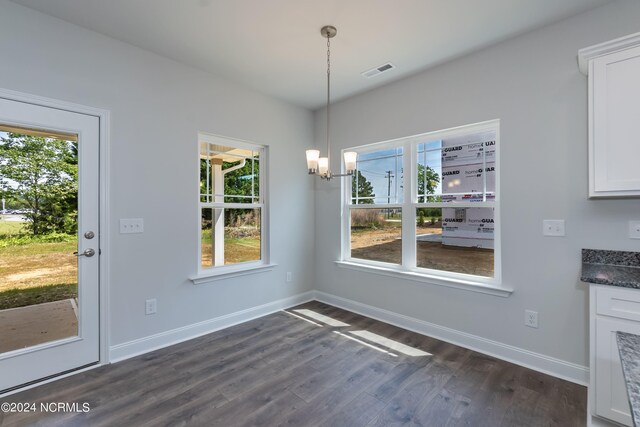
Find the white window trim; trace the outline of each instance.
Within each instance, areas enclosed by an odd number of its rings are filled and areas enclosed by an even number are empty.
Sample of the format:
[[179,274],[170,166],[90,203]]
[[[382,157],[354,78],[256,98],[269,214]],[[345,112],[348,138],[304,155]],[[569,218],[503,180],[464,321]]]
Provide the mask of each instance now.
[[209,269],[214,271],[208,271],[194,275],[189,277],[189,280],[193,282],[193,284],[198,285],[210,283],[220,280],[241,276],[259,273],[273,270],[278,264],[267,264],[260,262],[249,262]]
[[402,271],[389,264],[384,266],[380,265],[381,266],[361,262],[357,260],[359,262],[347,261],[337,261],[335,262],[339,267],[359,271],[401,279],[414,281],[427,284],[447,287],[503,297],[507,297],[511,295],[513,289],[501,286],[497,286],[481,282],[470,280],[465,280],[458,278],[445,278],[441,271],[431,270],[437,272],[431,275],[421,271]]
[[[199,132],[197,141],[198,147],[198,153],[196,165],[196,189],[200,184],[200,143],[204,142],[212,144],[223,145],[252,150],[261,150],[259,183],[260,193],[260,203],[255,204],[227,203],[206,203],[200,202],[200,195],[198,189],[198,200],[196,206],[197,254],[197,273],[188,277],[196,285],[248,274],[253,274],[272,270],[277,265],[270,263],[270,256],[268,186],[268,146],[233,138],[217,135]],[[230,207],[247,209],[254,208],[260,208],[261,250],[261,259],[257,261],[250,261],[236,264],[206,268],[202,268],[201,229],[201,208]]]
[[[361,206],[365,208],[374,208],[399,207],[403,210],[402,245],[402,265],[351,258],[349,213],[352,187],[351,180],[344,180],[341,201],[341,258],[336,262],[338,266],[362,271],[432,284],[505,297],[510,295],[514,290],[502,284],[501,248],[500,181],[501,168],[500,161],[500,119],[488,121],[381,142],[364,146],[347,148],[342,151],[367,152],[403,145],[403,168],[410,173],[405,173],[403,203],[390,205],[378,204]],[[475,132],[496,131],[496,178],[495,199],[489,202],[477,203],[456,203],[455,207],[493,207],[495,223],[494,236],[494,277],[488,278],[480,276],[422,268],[416,266],[417,247],[415,237],[415,229],[408,225],[415,224],[416,218],[415,208],[425,203],[417,204],[417,183],[415,179],[417,159],[417,143],[428,139],[433,140],[444,139]],[[453,207],[450,203],[445,207]]]

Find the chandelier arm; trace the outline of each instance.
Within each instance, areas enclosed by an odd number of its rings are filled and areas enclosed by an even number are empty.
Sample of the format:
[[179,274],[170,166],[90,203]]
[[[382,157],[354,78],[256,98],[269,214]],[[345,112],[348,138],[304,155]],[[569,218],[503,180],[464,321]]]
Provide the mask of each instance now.
[[353,176],[353,172],[346,172],[348,173],[336,174],[331,174],[331,178],[336,177],[340,177]]

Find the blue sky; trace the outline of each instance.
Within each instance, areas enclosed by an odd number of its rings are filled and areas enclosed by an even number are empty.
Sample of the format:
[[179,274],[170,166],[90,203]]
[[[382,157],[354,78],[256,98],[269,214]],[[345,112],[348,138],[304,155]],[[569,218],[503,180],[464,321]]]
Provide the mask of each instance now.
[[[396,148],[364,153],[358,155],[357,168],[373,186],[376,197],[375,203],[386,203],[387,199],[389,182],[387,171],[392,171],[391,186],[390,193],[391,203],[401,203],[403,199],[402,190],[403,181],[402,160],[403,151],[401,147]],[[425,158],[425,145],[427,150],[436,149],[433,151],[426,151],[426,158],[427,164],[437,171],[440,175],[441,169],[441,140],[438,140],[418,145],[418,159],[420,164],[424,164]],[[440,185],[438,185],[437,192],[440,192]],[[398,197],[396,200],[396,193]]]

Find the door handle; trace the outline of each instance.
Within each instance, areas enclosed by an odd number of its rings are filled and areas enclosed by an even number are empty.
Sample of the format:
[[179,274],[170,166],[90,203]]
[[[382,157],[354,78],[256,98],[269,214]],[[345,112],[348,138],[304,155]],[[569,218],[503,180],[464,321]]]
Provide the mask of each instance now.
[[77,252],[72,253],[77,257],[85,256],[87,257],[91,257],[95,255],[95,250],[91,248],[87,248],[84,252],[81,253]]

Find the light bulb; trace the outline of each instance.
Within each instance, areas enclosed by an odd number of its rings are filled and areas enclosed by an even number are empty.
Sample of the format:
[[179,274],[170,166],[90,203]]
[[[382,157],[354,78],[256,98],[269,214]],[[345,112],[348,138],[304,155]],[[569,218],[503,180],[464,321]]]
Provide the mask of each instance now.
[[357,153],[355,152],[344,152],[343,157],[344,155],[344,161],[346,173],[350,174],[351,173],[356,169]]
[[326,157],[320,157],[318,160],[318,167],[319,175],[323,176],[327,174],[329,169],[328,166],[328,158]]
[[318,161],[320,153],[319,150],[306,150],[306,155],[307,163],[309,174],[315,174],[317,169],[318,169]]

